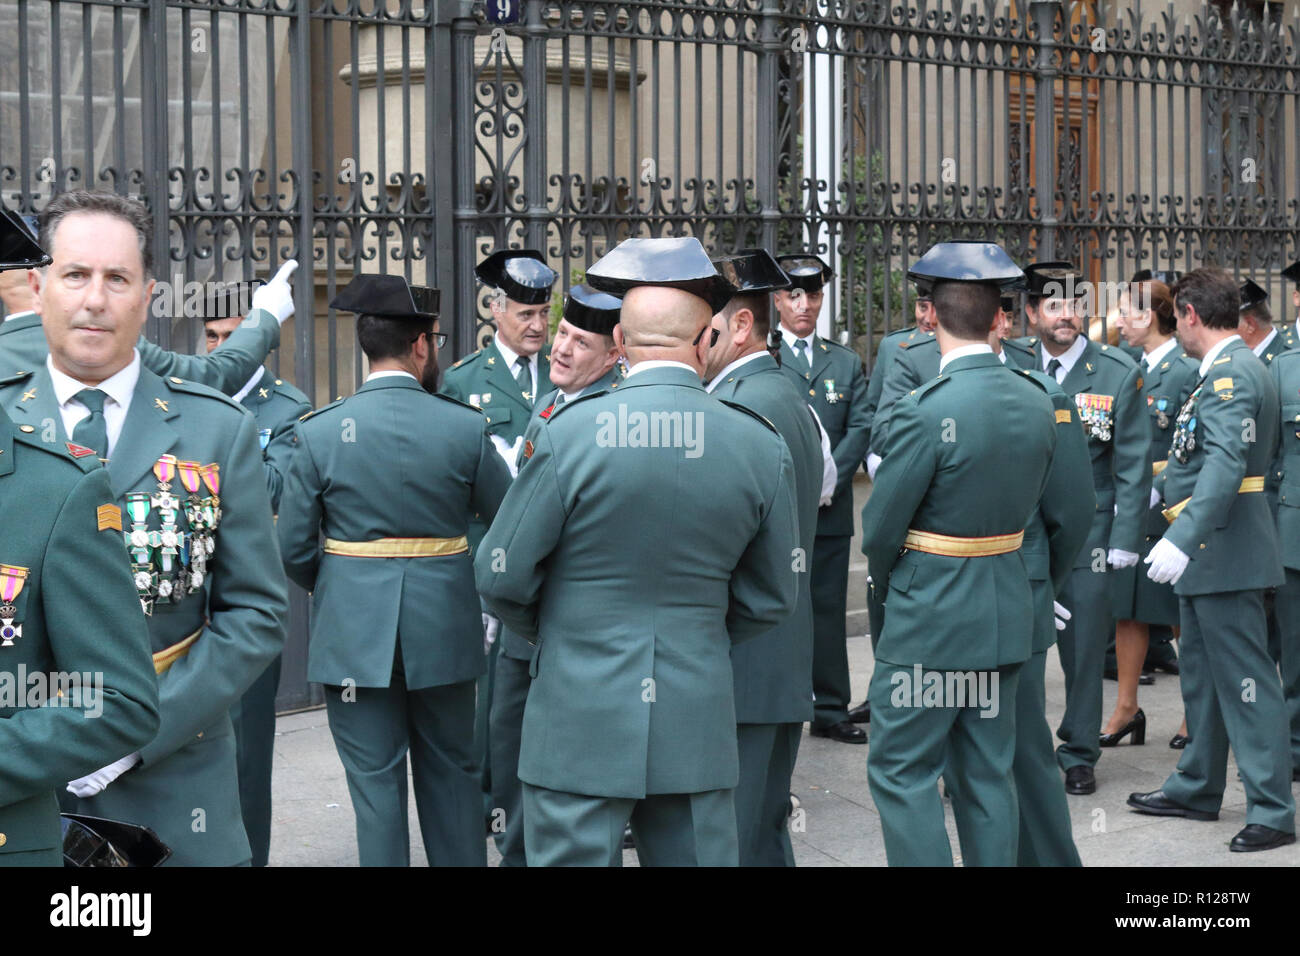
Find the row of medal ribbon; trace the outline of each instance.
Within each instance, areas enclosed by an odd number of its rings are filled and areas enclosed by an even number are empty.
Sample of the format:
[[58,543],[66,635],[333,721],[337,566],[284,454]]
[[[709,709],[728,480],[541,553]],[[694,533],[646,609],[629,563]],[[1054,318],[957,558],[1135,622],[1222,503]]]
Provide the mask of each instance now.
[[[219,465],[177,460],[174,455],[164,455],[154,464],[153,471],[158,483],[158,492],[132,492],[125,496],[130,529],[123,532],[131,559],[131,566],[138,595],[146,614],[151,614],[155,604],[174,604],[203,587],[207,561],[215,550],[215,534],[221,519]],[[173,494],[173,482],[178,476],[186,494],[184,500]],[[151,511],[157,511],[159,528],[148,527]],[[177,519],[183,510],[186,526],[182,528]]]

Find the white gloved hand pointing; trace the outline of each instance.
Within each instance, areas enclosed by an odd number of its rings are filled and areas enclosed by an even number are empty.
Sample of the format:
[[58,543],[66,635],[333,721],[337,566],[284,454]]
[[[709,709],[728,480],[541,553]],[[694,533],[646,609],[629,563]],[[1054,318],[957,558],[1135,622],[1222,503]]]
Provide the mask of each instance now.
[[290,278],[298,266],[297,260],[288,259],[272,279],[259,287],[252,296],[251,304],[253,309],[261,309],[271,313],[281,325],[295,312]]

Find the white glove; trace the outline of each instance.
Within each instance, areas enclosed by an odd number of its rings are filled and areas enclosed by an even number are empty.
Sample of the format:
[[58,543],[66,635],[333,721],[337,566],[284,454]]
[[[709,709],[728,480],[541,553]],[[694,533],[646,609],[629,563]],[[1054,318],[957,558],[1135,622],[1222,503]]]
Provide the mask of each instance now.
[[295,312],[292,291],[289,281],[298,264],[297,260],[288,259],[272,279],[258,288],[252,296],[251,304],[253,309],[261,309],[273,314],[281,326]]
[[492,645],[496,640],[500,629],[501,623],[499,619],[494,616],[487,613],[482,613],[482,618],[484,630],[484,651],[485,655],[489,653]]
[[68,783],[67,790],[80,798],[92,797],[99,793],[124,773],[139,763],[141,759],[139,753],[133,753],[91,774]]
[[1149,508],[1155,508],[1162,500],[1162,496],[1159,490],[1152,488],[1151,492]]
[[1055,626],[1058,631],[1063,630],[1072,616],[1071,612],[1058,602],[1054,601],[1054,606]]
[[489,435],[491,440],[497,452],[506,465],[513,480],[518,474],[517,463],[520,449],[524,440],[522,435],[517,438],[513,444],[507,443],[505,439],[497,435]]
[[1122,569],[1136,565],[1141,555],[1120,549],[1111,548],[1108,553],[1107,561],[1111,566],[1117,569]]
[[881,456],[871,452],[867,457],[866,464],[869,476],[873,481],[876,473],[882,460]]
[[1150,565],[1147,575],[1155,583],[1176,583],[1185,571],[1191,558],[1163,537],[1152,549],[1145,562]]

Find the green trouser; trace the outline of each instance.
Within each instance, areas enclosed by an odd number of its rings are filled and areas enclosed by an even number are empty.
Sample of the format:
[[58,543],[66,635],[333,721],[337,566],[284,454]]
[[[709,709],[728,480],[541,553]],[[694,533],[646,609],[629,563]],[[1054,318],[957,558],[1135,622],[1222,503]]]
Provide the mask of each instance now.
[[410,690],[405,687],[399,659],[389,688],[348,688],[349,702],[342,699],[343,688],[327,687],[326,703],[329,726],[346,773],[355,814],[360,865],[365,866],[409,866],[407,759],[408,749],[422,837],[430,866],[486,866],[486,853],[478,772],[473,756],[474,681]]
[[815,539],[812,567],[811,595],[814,612],[813,682],[814,702],[814,725],[826,726],[848,720],[850,685],[846,637],[847,583],[851,537],[846,535],[818,535]]
[[1176,769],[1162,786],[1169,799],[1191,809],[1217,814],[1225,791],[1229,745],[1235,755],[1247,798],[1246,824],[1258,824],[1287,833],[1295,832],[1295,804],[1290,785],[1291,760],[1286,716],[1276,667],[1268,656],[1262,589],[1202,595],[1180,595],[1181,686],[1190,738]]
[[794,866],[794,860],[788,825],[790,813],[790,785],[802,732],[802,723],[738,724],[739,781],[734,794],[740,866]]
[[1073,569],[1056,600],[1070,611],[1072,616],[1058,636],[1058,646],[1066,687],[1066,708],[1056,735],[1063,743],[1056,749],[1056,758],[1061,771],[1077,766],[1095,767],[1100,755],[1099,739],[1102,723],[1102,690],[1105,647],[1113,625],[1108,574],[1085,567]]
[[501,859],[501,866],[526,866],[521,783],[517,777],[523,717],[531,680],[529,673],[530,662],[501,654],[496,663],[493,697],[490,718],[490,741],[492,813],[492,831]]
[[652,794],[640,799],[591,796],[546,789],[523,783],[524,822],[529,866],[622,866],[623,829],[630,821],[641,866],[736,866],[738,861],[736,822],[732,789],[683,794]]
[[473,751],[480,774],[483,816],[490,824],[494,805],[492,797],[491,776],[491,764],[490,715],[495,682],[495,672],[501,644],[500,630],[498,636],[486,654],[487,671],[477,679],[474,718],[474,734]]
[[[1019,842],[1017,866],[1082,866],[1073,838],[1069,810],[1061,776],[1054,758],[1052,736],[1045,712],[1045,687],[1046,651],[1035,652],[1021,668],[1016,695],[1016,739],[1013,769],[1019,804]],[[1048,583],[1035,581],[1035,587]]]
[[878,643],[879,638],[883,631],[885,608],[884,603],[877,598],[874,583],[868,586],[866,599],[870,632],[870,638],[873,654]]
[[[992,692],[985,708],[967,700],[947,699],[937,706],[925,706],[913,692],[915,668],[877,660],[871,681],[872,739],[868,762],[868,784],[881,821],[888,862],[892,866],[951,866],[953,861],[937,784],[941,775],[950,782],[960,781],[960,792],[952,801],[964,862],[968,866],[1011,866],[1016,864],[1018,836],[1017,794],[1013,774],[1017,685],[1021,664],[993,671],[967,672]],[[947,686],[949,672],[927,671],[938,674]]]
[[281,659],[278,655],[264,672],[249,688],[231,710],[231,719],[235,733],[241,812],[252,854],[251,866],[264,867],[268,863],[271,825],[272,773],[276,720],[275,701],[280,681]]
[[1281,673],[1284,704],[1288,717],[1292,771],[1300,767],[1300,572],[1287,567],[1285,583],[1277,589],[1273,622],[1276,633],[1276,648],[1270,648],[1270,656],[1278,663]]

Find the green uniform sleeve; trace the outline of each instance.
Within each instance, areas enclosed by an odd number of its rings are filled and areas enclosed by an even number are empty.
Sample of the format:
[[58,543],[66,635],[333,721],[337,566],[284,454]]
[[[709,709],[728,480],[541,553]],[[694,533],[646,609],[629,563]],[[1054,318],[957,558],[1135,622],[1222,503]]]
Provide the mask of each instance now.
[[[482,436],[479,461],[471,494],[471,506],[476,516],[487,526],[492,523],[506,494],[510,489],[512,480],[509,470],[497,452],[489,436],[484,432]],[[523,445],[519,454],[523,455]]]
[[759,636],[779,624],[793,613],[797,599],[798,574],[810,572],[811,556],[806,555],[800,565],[804,571],[795,571],[795,550],[800,545],[793,459],[782,439],[778,478],[758,531],[748,544],[731,576],[728,612],[726,622],[729,636],[733,644]]
[[847,486],[862,463],[867,452],[871,433],[871,415],[868,409],[867,397],[868,385],[861,363],[854,354],[851,390],[850,408],[844,434],[832,451],[837,470],[837,489],[842,490]]
[[83,695],[80,707],[52,706],[19,710],[0,724],[0,806],[11,805],[43,791],[62,790],[66,784],[140,749],[153,737],[159,725],[158,696],[146,624],[131,576],[121,531],[113,529],[97,531],[97,507],[113,501],[106,470],[85,473],[63,505],[50,535],[41,572],[42,607],[55,671],[102,676],[102,689],[95,703]]
[[275,428],[263,456],[267,485],[273,512],[278,514],[283,490],[284,478],[296,439],[295,427],[299,418],[312,410],[310,404],[300,403],[289,418]]
[[161,732],[140,754],[146,765],[170,755],[228,711],[283,648],[287,616],[287,588],[280,561],[254,418],[244,415],[222,468],[221,522],[216,533],[217,548],[209,581],[208,622],[189,652],[159,677]]
[[320,536],[323,507],[322,501],[323,483],[308,440],[295,428],[291,439],[294,443],[287,457],[284,491],[276,524],[282,564],[288,578],[309,592],[313,591],[320,564]]
[[1141,554],[1150,502],[1151,477],[1150,450],[1151,430],[1140,387],[1141,369],[1136,366],[1130,369],[1114,399],[1115,403],[1112,463],[1114,478],[1116,508],[1108,547]]
[[906,350],[896,350],[883,377],[879,400],[871,426],[871,451],[883,458],[888,436],[891,410],[898,400],[923,384],[915,362],[909,359]]
[[897,403],[892,414],[891,435],[869,499],[862,513],[862,550],[868,559],[868,566],[877,594],[887,593],[889,575],[905,540],[908,528],[930,484],[937,465],[934,447],[935,437],[929,433],[919,405],[908,398]]
[[1086,438],[1072,397],[1062,392],[1053,392],[1051,396],[1057,416],[1056,424],[1057,440],[1044,491],[1040,498],[1039,507],[1046,528],[1048,540],[1050,572],[1054,592],[1059,592],[1068,578],[1079,551],[1087,540],[1096,508],[1096,497],[1091,475],[1090,456]]
[[270,313],[260,309],[252,311],[224,343],[210,354],[190,355],[167,351],[143,338],[137,343],[143,365],[162,377],[177,377],[207,385],[230,395],[236,394],[262,365],[270,351],[278,346],[280,339],[280,325]]

